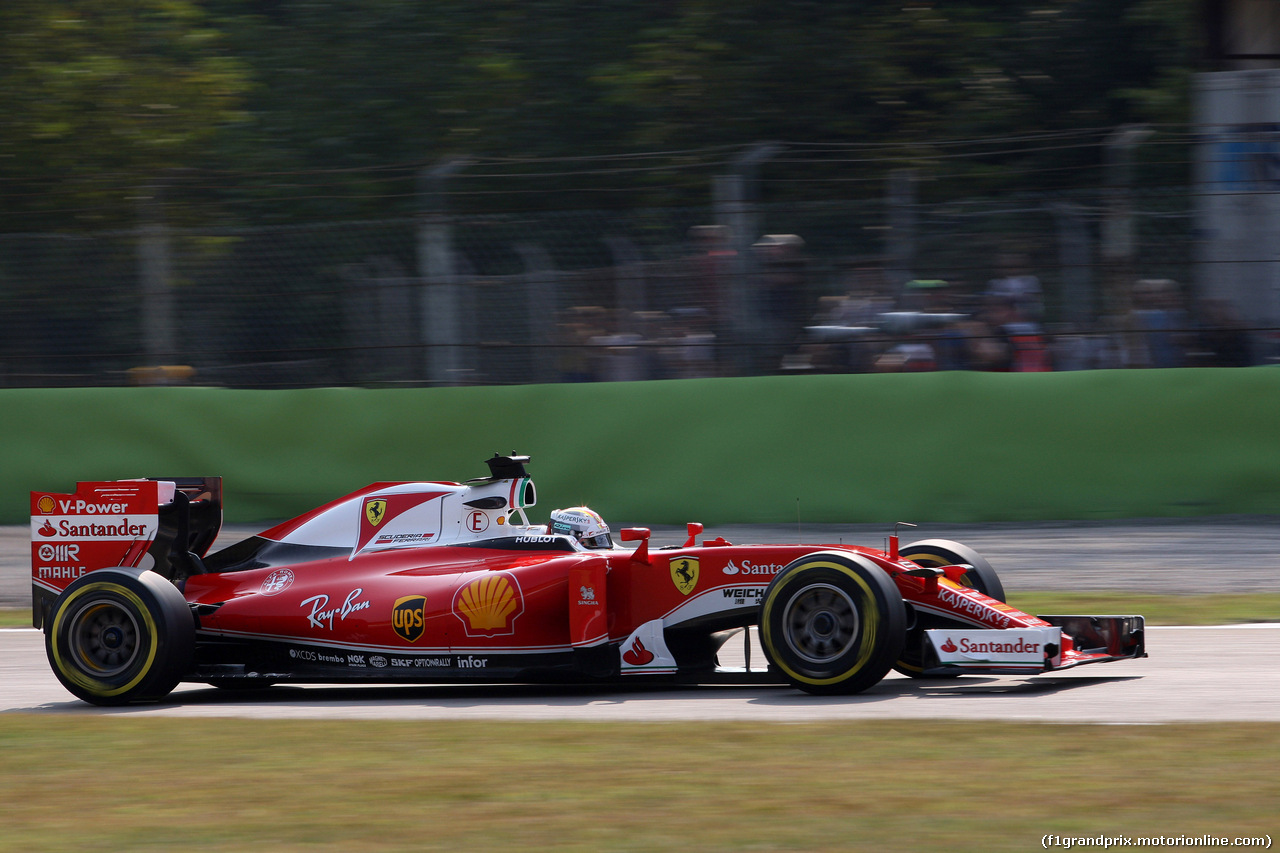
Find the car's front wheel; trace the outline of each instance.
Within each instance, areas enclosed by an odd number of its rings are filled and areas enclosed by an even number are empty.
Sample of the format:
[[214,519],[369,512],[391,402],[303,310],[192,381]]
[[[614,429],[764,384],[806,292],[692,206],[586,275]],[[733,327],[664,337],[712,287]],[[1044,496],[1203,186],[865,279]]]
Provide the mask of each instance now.
[[900,655],[905,631],[905,612],[900,593],[886,572],[858,555],[821,551],[796,560],[779,572],[766,590],[761,607],[760,637],[767,659],[797,687],[809,693],[857,693],[879,683]]

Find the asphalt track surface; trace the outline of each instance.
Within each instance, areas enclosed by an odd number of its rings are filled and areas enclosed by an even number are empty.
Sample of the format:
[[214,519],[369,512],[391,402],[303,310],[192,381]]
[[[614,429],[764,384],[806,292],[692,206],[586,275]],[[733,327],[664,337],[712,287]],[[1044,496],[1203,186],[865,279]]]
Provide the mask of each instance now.
[[[0,713],[334,719],[463,719],[641,721],[743,720],[791,722],[837,719],[991,719],[1088,723],[1147,724],[1187,721],[1280,721],[1280,670],[1273,665],[1273,651],[1280,646],[1280,623],[1229,627],[1149,627],[1147,659],[1095,665],[1043,676],[971,676],[945,681],[917,681],[892,674],[869,692],[849,697],[814,697],[783,687],[620,688],[504,685],[396,686],[277,686],[264,691],[233,693],[201,685],[181,685],[164,704],[98,709],[74,699],[53,677],[44,655],[42,634],[30,629],[0,630]],[[952,538],[972,546],[991,561],[1008,590],[1119,590],[1190,593],[1280,591],[1280,519],[1253,517],[1157,521],[924,526],[903,538]],[[795,541],[883,545],[886,526],[721,527],[706,530],[736,542]],[[22,527],[0,529],[0,607],[29,605],[29,532]],[[743,665],[742,642],[732,640],[720,657],[726,666]],[[683,530],[655,528],[654,545],[682,542]],[[226,532],[223,545],[254,531],[239,527]],[[762,667],[763,656],[753,638],[752,666]]]

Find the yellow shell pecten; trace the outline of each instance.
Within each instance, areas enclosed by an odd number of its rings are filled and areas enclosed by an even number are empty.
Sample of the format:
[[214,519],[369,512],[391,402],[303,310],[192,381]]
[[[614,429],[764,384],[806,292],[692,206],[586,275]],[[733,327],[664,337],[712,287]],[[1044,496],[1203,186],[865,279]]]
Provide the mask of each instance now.
[[518,606],[517,596],[508,579],[503,574],[476,579],[463,589],[458,599],[458,609],[467,619],[472,629],[480,631],[507,628],[508,619]]

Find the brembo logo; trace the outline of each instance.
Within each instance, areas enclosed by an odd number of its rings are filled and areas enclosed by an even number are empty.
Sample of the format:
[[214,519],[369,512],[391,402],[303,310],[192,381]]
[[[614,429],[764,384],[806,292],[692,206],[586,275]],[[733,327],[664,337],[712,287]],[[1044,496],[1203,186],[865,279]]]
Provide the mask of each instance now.
[[753,563],[747,560],[742,560],[740,566],[731,561],[723,568],[723,575],[775,575],[785,567],[779,564],[761,564]]

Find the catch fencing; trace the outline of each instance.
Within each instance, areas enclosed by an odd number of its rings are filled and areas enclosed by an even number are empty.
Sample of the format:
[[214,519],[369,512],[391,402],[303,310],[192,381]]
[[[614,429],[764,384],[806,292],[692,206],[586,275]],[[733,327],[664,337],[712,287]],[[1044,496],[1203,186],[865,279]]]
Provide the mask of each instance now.
[[[0,234],[0,384],[15,387],[190,383],[231,387],[428,386],[902,369],[878,357],[907,341],[928,346],[947,325],[919,320],[929,314],[971,319],[984,311],[990,281],[1012,275],[1035,275],[1041,290],[1030,309],[1062,367],[1141,365],[1124,343],[1133,280],[1170,279],[1179,327],[1188,363],[1194,363],[1201,322],[1193,298],[1193,216],[1188,192],[1135,192],[1132,203],[1133,250],[1120,262],[1104,257],[1107,208],[1094,194],[1043,194],[961,202],[911,204],[906,213],[885,199],[750,206],[735,220],[720,207],[475,215],[436,214],[383,220],[246,228],[189,229],[158,226],[81,235]],[[859,355],[834,357],[812,329],[833,326],[848,330],[839,347]],[[1248,337],[1251,363],[1265,360],[1270,330],[1253,330]],[[906,287],[910,280],[947,281],[936,293]],[[748,223],[751,239],[725,225]]]

